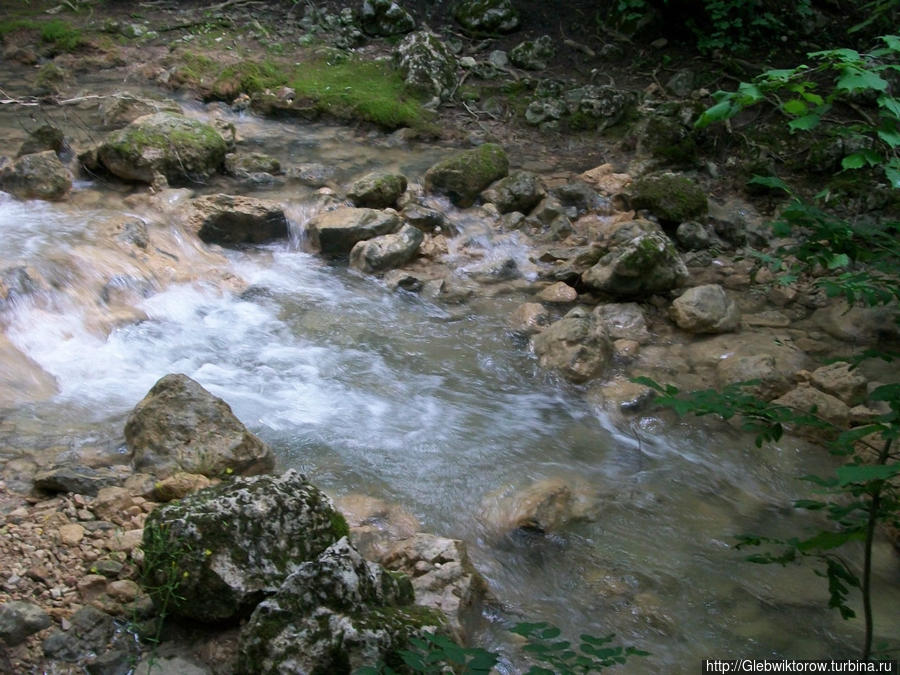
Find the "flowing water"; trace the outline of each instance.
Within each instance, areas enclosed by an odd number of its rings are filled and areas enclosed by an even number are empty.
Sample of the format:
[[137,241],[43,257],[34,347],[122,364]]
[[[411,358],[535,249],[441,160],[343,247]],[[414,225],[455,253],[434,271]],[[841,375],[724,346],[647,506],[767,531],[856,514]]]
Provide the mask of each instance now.
[[[0,461],[46,465],[62,460],[125,463],[121,430],[126,414],[160,376],[183,372],[229,403],[242,421],[275,448],[281,468],[295,467],[331,494],[364,493],[404,505],[420,519],[424,530],[463,539],[498,600],[488,609],[481,644],[512,654],[502,627],[519,620],[550,621],[572,635],[617,633],[618,639],[653,653],[630,661],[626,672],[696,673],[702,657],[819,657],[851,654],[861,630],[825,608],[825,584],[807,569],[753,566],[733,549],[733,535],[748,532],[784,534],[810,524],[789,505],[802,487],[793,477],[822,467],[818,453],[793,445],[758,450],[736,433],[656,416],[640,417],[628,433],[617,429],[574,388],[540,371],[524,344],[505,330],[505,318],[525,296],[480,297],[464,305],[442,306],[407,293],[392,293],[381,283],[302,251],[302,227],[320,202],[310,189],[290,184],[257,189],[255,194],[281,200],[292,220],[293,236],[285,242],[243,250],[211,250],[186,235],[178,220],[186,195],[175,190],[156,198],[134,197],[99,182],[82,182],[67,203],[22,202],[0,193],[0,266],[8,287],[18,289],[2,309],[7,376],[0,421]],[[318,161],[337,168],[339,182],[376,167],[399,169],[415,180],[447,149],[425,146],[400,149],[344,129],[233,117],[246,147],[271,153],[287,164]],[[480,520],[484,496],[507,485],[523,486],[551,476],[584,484],[600,505],[599,517],[549,537],[498,537]],[[464,230],[457,238],[527,261],[527,252],[516,238],[493,241],[470,215],[453,212]],[[122,220],[145,222],[151,243],[145,255],[109,242]],[[879,597],[879,624],[885,636],[897,629],[897,593]],[[896,575],[896,564],[889,551],[879,549],[879,575]]]

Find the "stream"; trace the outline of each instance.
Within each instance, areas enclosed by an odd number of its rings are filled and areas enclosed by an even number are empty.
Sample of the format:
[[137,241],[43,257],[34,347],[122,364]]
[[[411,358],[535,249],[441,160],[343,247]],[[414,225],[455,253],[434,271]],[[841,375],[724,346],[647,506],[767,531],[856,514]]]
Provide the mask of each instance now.
[[[815,525],[790,505],[805,487],[794,477],[822,469],[822,457],[794,440],[761,449],[735,430],[650,413],[623,430],[587,402],[581,390],[539,369],[526,344],[506,329],[506,317],[529,296],[519,293],[479,294],[465,304],[443,305],[406,292],[392,292],[380,281],[303,251],[303,225],[321,207],[316,191],[290,182],[238,188],[222,177],[197,192],[236,191],[283,202],[293,230],[289,241],[238,250],[207,247],[185,234],[178,218],[188,191],[169,191],[154,197],[97,180],[79,182],[67,203],[22,202],[0,192],[0,270],[23,268],[48,284],[13,296],[0,311],[9,369],[30,386],[0,393],[0,461],[10,466],[46,466],[57,462],[126,463],[122,430],[126,415],[160,376],[184,372],[230,404],[238,418],[275,449],[280,469],[297,468],[332,496],[359,492],[400,504],[417,516],[425,531],[462,539],[497,600],[489,606],[478,644],[513,655],[505,628],[517,621],[548,621],[570,635],[616,633],[616,640],[652,652],[630,660],[625,672],[694,673],[703,657],[816,658],[852,656],[861,640],[861,622],[845,622],[827,606],[827,587],[807,568],[751,565],[734,548],[735,534],[787,535]],[[397,170],[419,183],[426,168],[450,150],[422,143],[396,148],[382,136],[318,124],[301,125],[218,111],[238,128],[242,149],[272,154],[286,166],[315,161],[335,168],[337,185],[376,168]],[[600,504],[598,518],[545,537],[498,537],[482,522],[483,498],[494,490],[554,477],[584,483]],[[468,214],[438,202],[462,231],[454,241],[475,241],[487,254],[513,255],[527,269],[528,250],[516,237],[495,237]],[[150,240],[148,260],[136,259],[110,243],[109,232],[125,218],[145,223]],[[900,634],[897,586],[878,597],[876,624],[884,636]],[[5,154],[14,154],[24,134],[12,111],[0,115]],[[896,574],[887,544],[878,544],[877,574]],[[203,118],[209,111],[185,102],[189,114]],[[502,672],[520,672],[515,658],[502,664]]]

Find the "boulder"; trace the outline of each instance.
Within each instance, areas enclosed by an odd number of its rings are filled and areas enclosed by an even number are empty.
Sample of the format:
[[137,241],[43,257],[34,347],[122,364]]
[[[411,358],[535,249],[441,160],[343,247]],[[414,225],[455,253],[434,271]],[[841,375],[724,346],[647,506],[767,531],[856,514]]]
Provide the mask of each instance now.
[[735,301],[729,298],[722,287],[716,283],[690,288],[674,300],[670,308],[670,316],[681,329],[691,333],[722,333],[736,331],[740,324],[740,311]]
[[347,197],[355,206],[380,209],[396,206],[398,198],[407,190],[407,180],[405,176],[382,171],[377,171],[368,174],[352,184],[347,192]]
[[179,114],[183,113],[181,106],[173,100],[165,99],[153,99],[126,93],[116,95],[107,96],[102,99],[99,108],[102,126],[108,129],[118,129],[126,126],[140,117],[160,112],[165,112]]
[[481,194],[481,199],[486,202],[494,204],[500,213],[507,213],[515,211],[527,214],[546,197],[546,192],[540,178],[536,174],[526,171],[516,171],[494,183]]
[[400,266],[410,261],[415,257],[424,238],[423,232],[410,224],[404,224],[397,233],[380,236],[356,243],[350,252],[349,261],[350,266],[367,273],[377,272]]
[[[156,603],[168,601],[168,611],[182,617],[210,623],[233,620],[246,615],[265,597],[277,591],[289,576],[347,534],[347,524],[326,495],[310,484],[303,475],[291,470],[280,476],[261,476],[235,479],[200,491],[154,510],[146,521],[143,538],[145,588]],[[178,570],[177,591],[173,597],[165,597],[173,566]]]
[[0,605],[0,638],[8,647],[13,647],[21,643],[30,635],[49,627],[51,623],[50,617],[44,609],[30,602],[24,601],[10,601]]
[[808,385],[800,385],[778,398],[773,400],[773,404],[789,407],[799,413],[809,413],[814,411],[815,415],[833,425],[835,428],[822,429],[804,426],[796,426],[794,430],[799,434],[815,439],[834,436],[849,425],[850,409],[844,402],[833,396]]
[[696,183],[686,176],[669,173],[637,179],[632,185],[631,206],[636,209],[647,209],[663,223],[677,224],[705,216],[708,210],[708,203],[706,195]]
[[206,180],[222,165],[227,149],[226,142],[213,126],[172,112],[159,112],[137,118],[126,127],[110,134],[98,149],[98,159],[111,173],[126,180],[154,183],[161,174],[170,184],[183,184]]
[[719,360],[716,366],[716,376],[718,387],[723,388],[734,383],[754,381],[755,383],[744,388],[744,391],[767,401],[774,399],[786,393],[793,385],[775,359],[771,354],[749,354],[731,353]]
[[576,301],[578,296],[577,291],[572,287],[561,281],[549,286],[538,293],[537,298],[543,302],[554,304],[559,304],[572,303]]
[[202,241],[221,245],[254,244],[288,237],[288,223],[281,205],[276,202],[249,197],[220,194],[201,196],[192,201],[194,212],[189,220],[193,230]]
[[810,376],[810,383],[818,389],[840,399],[849,406],[855,406],[862,403],[867,397],[867,379],[864,377],[847,362],[836,362],[816,369]]
[[495,144],[487,143],[473,149],[459,152],[430,167],[425,174],[425,192],[444,194],[456,205],[460,207],[472,206],[479,194],[493,182],[506,176],[508,172],[508,158],[503,148]]
[[72,174],[59,159],[53,149],[21,156],[0,171],[0,188],[22,199],[40,199],[54,201],[65,199],[72,187]]
[[605,409],[612,413],[635,413],[646,409],[655,397],[656,393],[654,389],[638,383],[633,382],[622,376],[617,376],[611,380],[591,389],[589,398]]
[[351,494],[334,499],[336,506],[347,520],[352,544],[367,559],[383,563],[383,558],[394,546],[397,542],[412,537],[420,528],[419,522],[414,515],[398,504],[392,504],[380,499],[360,494]]
[[210,393],[194,380],[182,374],[169,374],[160,379],[130,413],[123,433],[136,470],[148,469],[162,477],[180,471],[214,477],[233,474],[248,475],[270,472],[274,466],[274,459],[270,448],[253,434],[235,417],[227,403]]
[[483,604],[487,594],[487,584],[471,562],[464,542],[425,533],[418,533],[398,543],[379,560],[387,569],[405,574],[410,578],[415,594],[416,605],[437,609],[447,618],[448,626],[455,640],[461,644],[469,643],[481,620]]
[[483,501],[480,518],[487,527],[499,535],[522,531],[543,534],[557,532],[572,522],[589,518],[596,504],[590,490],[586,485],[574,484],[560,477],[555,477],[536,481],[524,487],[507,486],[488,495]]
[[43,152],[51,150],[59,156],[65,152],[71,151],[61,129],[50,124],[44,124],[28,132],[27,139],[23,143],[18,152],[16,157]]
[[869,346],[881,340],[895,340],[900,338],[900,325],[897,320],[898,308],[896,304],[880,307],[848,306],[844,299],[816,311],[812,318],[815,324],[831,336],[848,343]]
[[443,213],[437,210],[426,207],[415,203],[405,205],[400,214],[401,218],[408,223],[427,233],[437,232],[441,232],[449,227],[449,222]]
[[89,605],[75,612],[69,619],[69,627],[68,631],[54,630],[42,643],[44,655],[48,658],[74,663],[79,661],[88,653],[103,653],[117,630],[113,617]]
[[527,70],[539,71],[547,68],[550,60],[554,57],[556,52],[553,40],[549,35],[543,35],[535,40],[522,42],[515,46],[509,53],[509,59],[515,66]]
[[178,472],[154,483],[151,495],[155,501],[163,503],[179,499],[211,486],[211,480],[200,474],[194,474],[183,472]]
[[325,255],[340,256],[347,255],[358,242],[382,235],[394,233],[401,226],[397,214],[364,208],[343,207],[330,211],[324,212],[313,218],[307,224],[307,235],[311,246]]
[[542,367],[559,371],[566,378],[574,382],[583,382],[603,374],[610,360],[612,351],[610,342],[590,313],[580,308],[576,308],[532,338],[531,344]]
[[402,662],[397,651],[408,648],[410,639],[441,629],[444,621],[438,612],[413,605],[413,589],[407,577],[386,572],[379,564],[366,561],[344,537],[313,560],[302,564],[287,578],[274,595],[260,603],[241,632],[237,671],[249,675],[277,673],[349,673],[380,662],[396,667]]
[[436,35],[427,31],[420,31],[409,34],[395,49],[395,58],[407,87],[412,91],[431,98],[430,105],[435,105],[449,98],[457,83],[456,73],[457,59],[443,41]]
[[61,492],[95,496],[100,489],[121,483],[125,476],[122,471],[118,471],[107,467],[95,468],[78,464],[64,464],[38,472],[34,477],[34,485],[36,489],[46,492],[56,493]]
[[549,311],[540,303],[530,302],[521,305],[514,310],[507,320],[507,324],[513,332],[524,335],[531,335],[541,331],[551,323]]
[[280,161],[273,157],[262,153],[232,153],[225,154],[224,167],[226,173],[239,178],[251,178],[260,174],[277,175],[283,173]]
[[660,232],[641,232],[624,243],[616,246],[594,265],[582,273],[581,279],[588,288],[616,297],[633,298],[671,290],[681,285],[688,275],[686,266],[669,238]]
[[411,32],[415,27],[415,22],[412,16],[394,0],[364,0],[360,12],[360,21],[362,29],[367,35],[387,37]]
[[592,312],[599,325],[608,337],[613,340],[631,340],[644,344],[650,341],[650,336],[643,311],[637,303],[605,303],[597,306]]
[[453,12],[453,16],[465,30],[473,34],[509,33],[519,27],[519,16],[511,0],[462,0],[455,5]]
[[603,130],[620,122],[633,102],[633,95],[629,92],[609,86],[588,84],[581,87],[568,89],[564,94],[563,99],[567,115],[568,126],[573,129],[596,130]]

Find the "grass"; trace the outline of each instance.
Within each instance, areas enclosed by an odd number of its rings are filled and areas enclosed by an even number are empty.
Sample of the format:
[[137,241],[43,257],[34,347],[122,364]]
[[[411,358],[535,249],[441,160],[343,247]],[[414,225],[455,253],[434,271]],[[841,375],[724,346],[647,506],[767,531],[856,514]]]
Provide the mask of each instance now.
[[[295,90],[297,100],[309,101],[321,112],[341,119],[366,121],[388,129],[404,127],[427,128],[431,116],[422,106],[421,101],[408,92],[400,74],[387,63],[351,59],[333,60],[320,59],[287,66],[270,59],[260,61],[242,61],[222,69],[215,78],[212,88],[214,96],[228,101],[241,92],[252,94],[287,86]],[[185,75],[188,69],[208,73],[209,62],[201,69],[186,63],[182,71]]]
[[23,18],[0,20],[0,37],[18,31],[39,31],[42,41],[52,44],[59,52],[70,52],[82,45],[84,41],[80,31],[61,19],[54,19],[42,22]]

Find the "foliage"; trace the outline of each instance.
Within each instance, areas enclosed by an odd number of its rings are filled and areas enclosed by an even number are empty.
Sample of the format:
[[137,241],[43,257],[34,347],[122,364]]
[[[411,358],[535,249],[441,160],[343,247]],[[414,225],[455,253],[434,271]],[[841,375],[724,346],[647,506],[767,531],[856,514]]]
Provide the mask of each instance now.
[[639,26],[656,11],[673,18],[678,15],[679,22],[665,22],[670,27],[674,25],[685,25],[691,32],[701,53],[725,48],[730,52],[745,52],[755,45],[772,43],[776,37],[795,34],[812,17],[811,0],[799,0],[793,3],[784,3],[771,0],[756,1],[742,0],[703,0],[699,3],[682,0],[616,0],[613,10],[613,19],[622,26]]
[[[745,390],[758,382],[735,383],[720,391],[708,390],[685,393],[645,377],[634,379],[660,393],[659,402],[680,414],[717,415],[723,419],[740,418],[744,429],[755,433],[757,446],[780,439],[787,427],[805,427],[827,432],[829,450],[846,461],[829,476],[804,475],[803,480],[814,486],[814,498],[796,500],[796,508],[823,513],[830,523],[828,528],[804,537],[775,538],[748,534],[739,538],[737,548],[762,547],[747,559],[758,564],[786,564],[808,560],[828,583],[830,603],[846,619],[856,615],[848,602],[853,588],[862,595],[865,625],[863,658],[868,659],[872,651],[873,621],[871,601],[872,546],[877,524],[900,525],[900,458],[891,449],[900,434],[900,384],[878,386],[868,398],[886,403],[889,410],[868,424],[847,430],[838,429],[812,410],[802,410],[761,400]],[[840,103],[857,113],[854,121],[836,130],[852,151],[843,158],[842,171],[853,171],[867,166],[880,169],[893,188],[900,189],[900,104],[891,91],[892,71],[899,71],[900,37],[883,36],[883,46],[863,55],[853,49],[835,49],[808,54],[816,65],[765,71],[751,83],[742,82],[735,92],[716,92],[716,103],[699,117],[697,127],[726,120],[745,108],[766,101],[778,107],[792,132],[821,132],[825,116]],[[899,222],[863,223],[845,219],[828,209],[827,192],[816,195],[822,206],[803,201],[781,178],[756,176],[753,183],[784,192],[790,198],[773,224],[774,235],[789,239],[789,244],[756,256],[781,273],[780,281],[791,282],[804,273],[813,275],[829,296],[842,296],[852,305],[885,306],[900,300],[897,272],[900,267]],[[856,541],[864,545],[861,571],[839,554],[841,548]],[[854,366],[871,357],[891,362],[897,355],[870,350],[854,359]],[[868,101],[877,107],[877,116],[869,115],[856,104]]]
[[[559,629],[544,622],[532,623],[518,623],[510,631],[527,639],[524,652],[543,665],[532,665],[525,675],[578,675],[601,672],[606,667],[624,664],[629,656],[644,656],[649,654],[633,647],[612,646],[613,635],[600,638],[589,635],[581,635],[578,648],[574,649],[569,641],[558,639],[562,633]],[[448,638],[437,634],[428,634],[422,639],[411,640],[412,649],[402,651],[400,655],[405,666],[413,673],[427,675],[438,675],[450,672],[460,675],[484,675],[490,673],[499,660],[497,655],[480,648],[463,648]],[[395,671],[385,665],[377,667],[367,667],[356,670],[354,675],[397,675]]]
[[64,21],[57,19],[44,23],[41,27],[41,37],[43,41],[53,44],[56,49],[66,52],[72,51],[79,47],[82,43],[83,39],[79,30],[74,28]]
[[[733,117],[745,108],[764,102],[774,105],[786,116],[791,132],[808,132],[819,129],[828,115],[837,105],[842,104],[841,113],[855,117],[850,123],[830,126],[830,130],[842,139],[844,147],[851,149],[842,160],[842,170],[855,170],[872,167],[882,170],[891,186],[900,189],[900,102],[892,90],[893,73],[900,71],[900,36],[888,35],[880,37],[882,45],[865,54],[852,49],[834,49],[808,53],[811,65],[802,65],[789,69],[770,69],[757,76],[752,83],[742,82],[734,92],[719,91],[712,95],[717,103],[701,114],[696,123],[698,128]],[[868,101],[874,101],[876,109],[873,115],[861,108]]]
[[158,645],[165,620],[173,603],[183,600],[179,593],[180,586],[188,572],[181,570],[181,560],[191,552],[188,544],[172,537],[165,526],[150,519],[145,528],[141,547],[144,555],[139,582],[151,599],[156,610],[155,624],[151,635],[145,635],[145,639],[153,645]]

